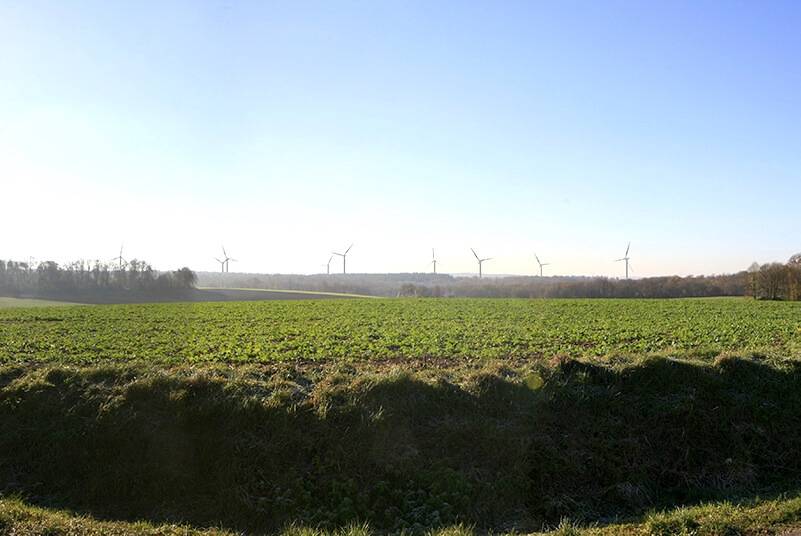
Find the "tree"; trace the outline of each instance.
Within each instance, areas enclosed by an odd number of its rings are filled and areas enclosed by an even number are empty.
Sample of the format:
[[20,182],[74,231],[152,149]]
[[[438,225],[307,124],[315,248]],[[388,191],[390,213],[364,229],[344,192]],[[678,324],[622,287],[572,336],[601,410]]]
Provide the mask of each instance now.
[[787,276],[788,298],[792,300],[801,300],[801,253],[794,254],[796,255],[791,256],[787,263]]
[[178,283],[179,287],[188,289],[189,288],[194,288],[197,282],[197,274],[187,267],[184,267],[174,272],[174,277]]
[[766,299],[773,300],[781,299],[787,296],[787,281],[788,267],[779,263],[771,263],[761,266],[759,274],[759,297]]
[[751,297],[758,298],[759,276],[760,266],[757,262],[753,262],[747,270],[749,279],[748,289]]

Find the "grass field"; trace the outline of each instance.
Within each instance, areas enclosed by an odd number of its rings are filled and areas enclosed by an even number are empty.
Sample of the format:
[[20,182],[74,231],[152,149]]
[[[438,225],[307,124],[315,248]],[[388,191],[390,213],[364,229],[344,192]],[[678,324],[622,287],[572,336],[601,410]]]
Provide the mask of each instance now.
[[213,533],[256,533],[288,535],[437,534],[534,533],[562,525],[554,534],[731,535],[770,534],[801,523],[801,304],[733,299],[641,300],[582,300],[356,299],[332,300],[80,306],[0,309],[0,490],[17,498],[0,500],[0,533],[25,534],[139,533],[180,534],[215,526]]
[[11,308],[49,307],[52,306],[71,306],[76,304],[68,302],[64,302],[47,300],[22,298],[0,297],[0,309]]
[[[699,535],[707,536],[764,535],[797,536],[799,532],[795,523],[801,516],[801,495],[739,504],[728,502],[708,504],[692,508],[684,508],[651,513],[641,519],[625,523],[615,523],[602,527],[583,527],[565,520],[551,530],[537,532],[535,536],[683,536]],[[196,529],[183,525],[156,525],[144,522],[134,523],[99,521],[90,517],[32,507],[19,500],[0,500],[0,533],[21,536],[97,534],[116,536],[135,534],[154,536],[233,536],[237,533],[220,529]],[[320,530],[307,527],[291,526],[279,531],[280,536],[372,536],[379,533],[366,524],[352,526],[333,531]],[[477,536],[482,533],[465,524],[427,531],[425,536]]]
[[141,359],[176,362],[215,361],[231,362],[312,359],[451,359],[484,358],[528,360],[558,356],[608,358],[653,354],[710,358],[722,352],[750,352],[787,358],[801,355],[801,303],[759,302],[742,299],[626,300],[449,300],[383,299],[282,302],[159,304],[48,309],[12,309],[0,311],[0,361],[93,361],[105,359]]
[[199,287],[200,290],[218,291],[224,293],[234,293],[239,292],[256,294],[261,293],[268,296],[272,294],[294,296],[295,298],[307,296],[314,298],[334,297],[343,298],[376,298],[373,296],[358,294],[337,292],[317,291],[277,289],[235,288],[221,287]]

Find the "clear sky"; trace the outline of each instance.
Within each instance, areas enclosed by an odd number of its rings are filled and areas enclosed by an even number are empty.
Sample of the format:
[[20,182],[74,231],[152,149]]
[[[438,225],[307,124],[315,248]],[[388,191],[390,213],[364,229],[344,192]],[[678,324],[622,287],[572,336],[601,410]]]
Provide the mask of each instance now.
[[535,250],[555,274],[623,275],[619,258],[630,240],[634,275],[719,273],[743,269],[752,261],[784,260],[801,249],[801,2],[678,1],[662,2],[429,2],[239,2],[145,2],[0,0],[0,193],[4,230],[0,235],[0,258],[111,258],[124,241],[127,256],[148,259],[158,268],[218,269],[213,258],[223,243],[239,262],[230,266],[235,271],[310,273],[320,271],[332,251],[354,244],[348,270],[356,272],[425,271],[435,247],[441,272],[475,271],[469,247],[494,260],[484,266],[488,273],[533,273]]

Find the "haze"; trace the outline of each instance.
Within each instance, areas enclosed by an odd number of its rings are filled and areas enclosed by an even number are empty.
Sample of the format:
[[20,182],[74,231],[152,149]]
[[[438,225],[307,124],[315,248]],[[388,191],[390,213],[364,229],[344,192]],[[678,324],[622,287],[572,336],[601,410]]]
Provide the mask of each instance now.
[[348,272],[429,271],[431,248],[436,247],[440,272],[474,272],[471,247],[493,260],[485,266],[486,273],[536,273],[535,250],[555,274],[622,275],[622,265],[614,263],[631,240],[634,275],[721,273],[744,269],[753,261],[783,261],[799,250],[801,172],[801,4],[794,2],[520,3],[416,2],[351,3],[139,2],[7,2],[0,3],[0,173],[6,231],[0,242],[3,259],[111,259],[124,241],[128,256],[149,260],[157,268],[219,269],[213,258],[223,243],[237,262],[231,271],[320,273],[331,252],[355,244],[348,261]]

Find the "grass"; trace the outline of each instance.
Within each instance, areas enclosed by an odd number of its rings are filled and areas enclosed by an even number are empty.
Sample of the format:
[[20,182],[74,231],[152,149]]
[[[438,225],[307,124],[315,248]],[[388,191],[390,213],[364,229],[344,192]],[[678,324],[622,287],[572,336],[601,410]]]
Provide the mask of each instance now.
[[0,309],[11,308],[51,307],[52,306],[73,306],[78,304],[67,302],[56,301],[36,299],[3,297],[0,297]]
[[[552,530],[536,533],[540,536],[717,536],[789,534],[792,529],[801,530],[801,496],[795,495],[741,503],[721,502],[651,513],[638,520],[601,526],[586,527],[564,520]],[[220,529],[197,529],[186,525],[139,522],[102,521],[94,518],[65,511],[34,507],[18,499],[0,499],[0,533],[18,536],[63,535],[91,535],[118,536],[129,535],[152,536],[235,536],[233,532]],[[358,525],[330,531],[299,526],[291,526],[278,530],[279,536],[371,536],[378,533],[367,525]],[[425,536],[475,536],[480,533],[465,524],[427,531]]]
[[801,303],[759,302],[743,299],[622,300],[503,300],[437,299],[353,300],[286,302],[159,304],[0,310],[0,362],[31,361],[79,362],[140,359],[177,363],[213,361],[230,362],[263,362],[305,360],[358,360],[373,359],[424,360],[505,359],[511,361],[527,361],[562,356],[603,359],[654,354],[711,359],[725,351],[794,358],[801,356]]
[[0,311],[0,486],[0,534],[185,534],[264,533],[304,536],[404,533],[464,536],[492,532],[575,534],[710,535],[767,534],[778,526],[799,524],[801,467],[801,304],[758,302],[740,299],[638,300],[355,300],[174,304],[5,309]]
[[330,296],[356,298],[375,299],[382,299],[379,297],[361,294],[324,291],[314,291],[287,289],[274,289],[252,288],[228,287],[198,287],[202,290],[229,290],[255,292],[274,293],[284,293],[306,295],[313,295]]
[[568,518],[585,523],[644,515],[650,510],[801,488],[801,363],[795,360],[770,364],[729,355],[711,363],[655,358],[632,364],[600,365],[568,360],[513,369],[500,362],[411,371],[407,367],[382,364],[311,364],[159,366],[136,363],[79,367],[49,364],[0,368],[0,480],[6,489],[40,505],[64,507],[102,518],[175,522],[245,531],[275,531],[291,523],[330,530],[365,523],[379,531],[420,533],[461,523],[483,529],[533,531]]

